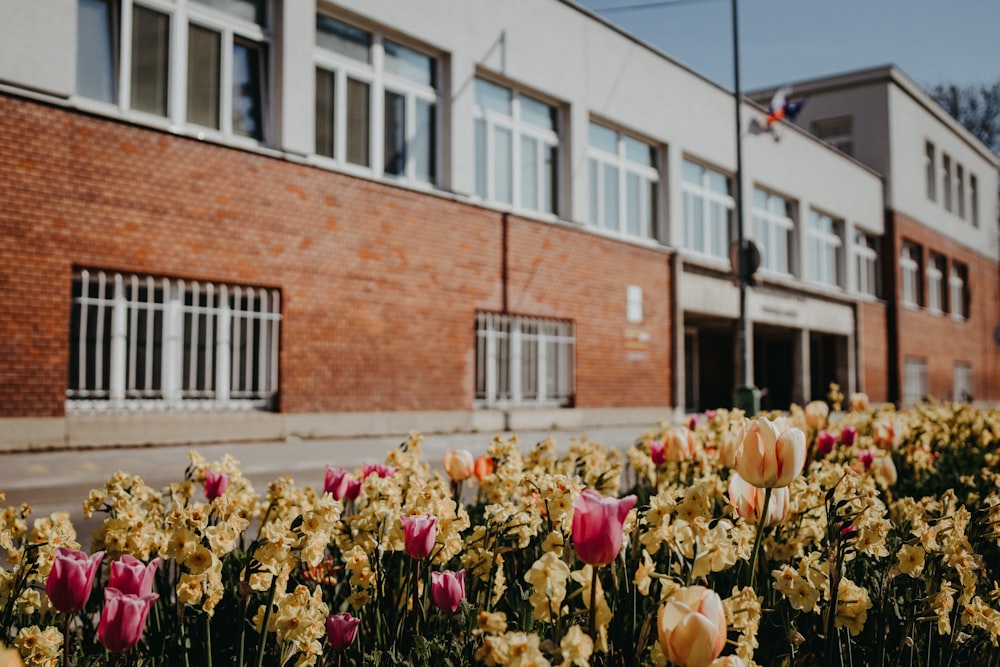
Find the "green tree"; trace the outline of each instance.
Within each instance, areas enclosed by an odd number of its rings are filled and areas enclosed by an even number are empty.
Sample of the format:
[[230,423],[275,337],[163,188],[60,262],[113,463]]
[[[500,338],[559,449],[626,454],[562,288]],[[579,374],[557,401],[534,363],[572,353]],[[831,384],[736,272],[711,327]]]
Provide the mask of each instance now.
[[970,84],[962,86],[954,84],[940,84],[931,89],[930,94],[945,110],[997,155],[1000,156],[1000,78],[994,84]]

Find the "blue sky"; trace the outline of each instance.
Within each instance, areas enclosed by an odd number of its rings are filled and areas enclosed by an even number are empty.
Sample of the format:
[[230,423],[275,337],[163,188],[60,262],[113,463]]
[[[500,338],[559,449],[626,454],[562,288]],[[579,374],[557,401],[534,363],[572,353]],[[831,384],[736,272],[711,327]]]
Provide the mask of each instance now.
[[[741,71],[741,88],[748,90],[892,63],[925,89],[940,83],[991,84],[1000,79],[1000,0],[739,0]],[[599,10],[645,4],[657,0],[576,0],[584,6],[725,87],[732,90],[733,74],[730,0],[668,0],[650,8],[603,12]]]

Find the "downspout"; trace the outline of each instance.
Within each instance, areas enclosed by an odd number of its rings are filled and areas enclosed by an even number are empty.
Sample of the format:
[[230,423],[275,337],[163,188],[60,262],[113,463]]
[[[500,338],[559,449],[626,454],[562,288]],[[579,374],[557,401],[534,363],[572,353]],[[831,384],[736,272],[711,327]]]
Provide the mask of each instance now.
[[[503,212],[501,220],[502,224],[502,229],[501,250],[502,254],[501,273],[501,287],[502,291],[501,296],[502,301],[501,306],[501,311],[503,315],[509,315],[509,212]],[[511,413],[509,407],[503,411],[503,416],[504,432],[511,432]]]

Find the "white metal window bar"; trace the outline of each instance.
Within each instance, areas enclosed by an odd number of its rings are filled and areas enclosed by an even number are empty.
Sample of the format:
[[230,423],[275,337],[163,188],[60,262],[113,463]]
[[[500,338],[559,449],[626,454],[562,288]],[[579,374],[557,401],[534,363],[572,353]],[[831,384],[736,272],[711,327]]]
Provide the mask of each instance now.
[[899,261],[902,281],[902,300],[905,306],[919,307],[920,283],[920,249],[908,243],[903,245],[901,256]]
[[278,290],[189,281],[81,269],[73,283],[71,346],[67,411],[191,409],[272,409],[278,388],[278,349],[280,318],[280,294]]
[[476,324],[476,403],[478,407],[571,406],[574,396],[574,355],[575,341],[572,322],[489,313],[478,313]]
[[945,308],[945,285],[944,281],[945,261],[943,256],[931,254],[926,271],[928,295],[927,306],[929,312],[936,314],[942,314]]

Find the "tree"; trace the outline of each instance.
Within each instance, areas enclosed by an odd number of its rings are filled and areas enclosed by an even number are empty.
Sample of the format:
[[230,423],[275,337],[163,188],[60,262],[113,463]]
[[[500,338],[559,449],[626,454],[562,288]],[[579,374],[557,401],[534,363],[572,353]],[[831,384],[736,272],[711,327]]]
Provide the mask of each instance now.
[[930,95],[952,116],[997,155],[1000,156],[1000,80],[993,84],[972,84],[961,86],[954,84],[939,84],[931,90]]

